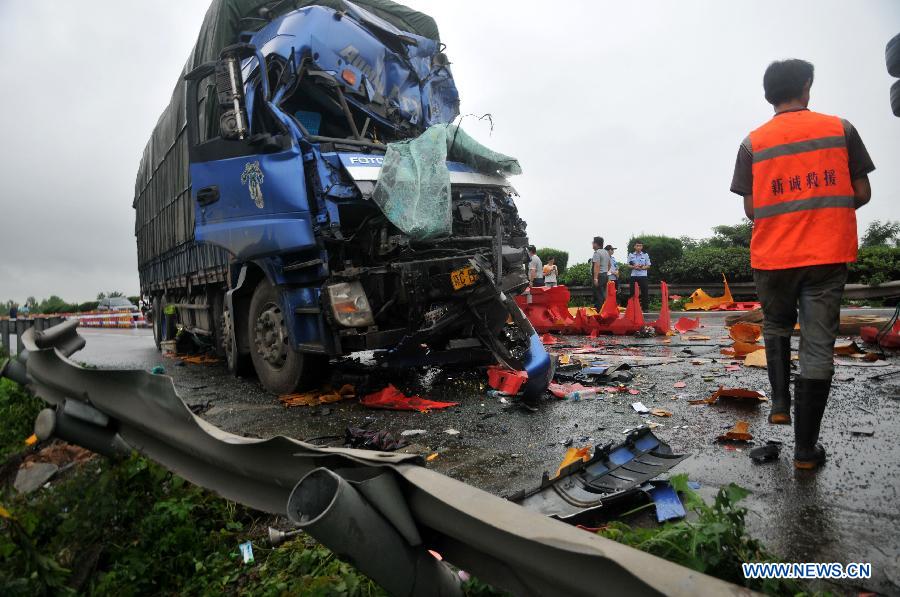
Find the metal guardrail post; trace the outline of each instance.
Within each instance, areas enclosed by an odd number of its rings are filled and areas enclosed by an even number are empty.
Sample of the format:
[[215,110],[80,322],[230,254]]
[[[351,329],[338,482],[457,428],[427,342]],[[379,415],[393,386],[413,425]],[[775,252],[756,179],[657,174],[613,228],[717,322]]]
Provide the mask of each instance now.
[[0,320],[0,345],[7,353],[11,354],[10,339],[10,329],[11,321],[7,319],[3,320]]
[[30,321],[23,319],[17,319],[15,326],[15,331],[17,338],[17,354],[19,354],[24,350],[24,346],[23,342],[22,337],[24,333],[29,326]]

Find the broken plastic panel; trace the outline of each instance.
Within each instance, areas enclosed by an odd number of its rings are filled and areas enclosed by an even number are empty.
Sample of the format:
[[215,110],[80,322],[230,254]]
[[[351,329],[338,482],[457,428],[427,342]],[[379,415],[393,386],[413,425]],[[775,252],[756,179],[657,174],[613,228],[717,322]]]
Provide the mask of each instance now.
[[688,456],[674,454],[669,446],[654,435],[648,427],[642,426],[630,432],[624,441],[617,445],[608,444],[597,448],[591,458],[586,461],[578,460],[561,469],[558,477],[552,478],[545,472],[540,487],[521,493],[508,498],[526,508],[556,518],[572,522],[615,503],[637,497],[641,486],[650,480],[669,470]]

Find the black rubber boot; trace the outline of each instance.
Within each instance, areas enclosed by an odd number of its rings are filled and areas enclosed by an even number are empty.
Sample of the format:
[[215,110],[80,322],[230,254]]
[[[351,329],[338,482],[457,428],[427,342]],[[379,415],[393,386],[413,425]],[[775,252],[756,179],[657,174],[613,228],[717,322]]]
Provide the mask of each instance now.
[[791,424],[790,361],[790,337],[769,336],[765,338],[765,346],[768,374],[772,391],[770,413],[768,417],[769,424]]
[[797,377],[795,384],[794,430],[795,434],[795,445],[794,464],[797,469],[811,470],[821,466],[826,461],[826,454],[822,445],[817,443],[819,436],[821,422],[831,387],[831,379],[821,380],[808,379]]

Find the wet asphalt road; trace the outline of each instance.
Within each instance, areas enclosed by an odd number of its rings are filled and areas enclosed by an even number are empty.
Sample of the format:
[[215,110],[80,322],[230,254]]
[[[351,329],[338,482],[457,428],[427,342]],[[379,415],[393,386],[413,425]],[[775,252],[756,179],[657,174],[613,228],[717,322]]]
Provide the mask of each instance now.
[[[900,369],[900,355],[867,367],[841,357],[820,438],[829,452],[829,463],[818,473],[795,471],[791,461],[793,438],[791,427],[766,424],[767,403],[745,406],[739,400],[721,401],[713,406],[687,404],[689,400],[708,397],[719,385],[769,391],[766,370],[743,367],[730,373],[724,369],[729,360],[719,350],[729,344],[722,314],[701,314],[705,326],[689,334],[708,336],[710,340],[688,341],[685,336],[665,339],[560,337],[572,346],[593,345],[607,363],[637,355],[676,359],[673,363],[632,368],[634,379],[626,385],[640,394],[606,394],[603,398],[569,401],[548,397],[536,414],[487,396],[484,376],[468,371],[421,371],[393,379],[401,389],[421,390],[424,397],[461,402],[449,410],[420,413],[369,410],[350,400],[319,407],[285,408],[252,379],[234,379],[222,365],[180,365],[156,352],[149,330],[82,330],[88,346],[73,358],[103,368],[144,368],[162,364],[187,404],[197,406],[208,421],[232,432],[259,437],[282,435],[338,445],[346,427],[364,425],[397,433],[407,429],[424,429],[424,434],[406,438],[414,443],[412,449],[439,455],[428,466],[501,496],[538,485],[542,470],[555,471],[570,439],[577,446],[623,440],[623,431],[648,420],[663,424],[653,431],[677,452],[692,456],[673,469],[701,483],[702,491],[709,499],[719,487],[732,481],[754,492],[746,501],[750,531],[783,559],[800,562],[872,562],[873,579],[819,587],[849,594],[861,589],[900,595],[900,445],[900,375],[873,382],[869,377]],[[738,420],[748,421],[757,446],[772,438],[785,443],[779,461],[756,465],[746,455],[751,446],[728,449],[714,440]],[[629,404],[636,401],[673,412],[669,418],[637,415]],[[851,434],[855,427],[872,427],[873,436]]]

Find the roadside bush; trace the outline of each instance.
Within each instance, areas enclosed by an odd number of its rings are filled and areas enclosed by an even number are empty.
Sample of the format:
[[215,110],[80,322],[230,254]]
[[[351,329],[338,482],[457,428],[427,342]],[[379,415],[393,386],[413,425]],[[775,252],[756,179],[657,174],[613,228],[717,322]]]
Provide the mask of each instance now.
[[[639,239],[644,243],[644,252],[649,254],[652,265],[648,273],[649,280],[655,282],[665,278],[664,269],[667,264],[678,260],[682,257],[684,250],[681,239],[662,235],[642,235],[630,239],[619,260],[621,265],[627,265],[627,254],[633,251],[634,242]],[[625,278],[621,274],[620,279]]]
[[81,312],[95,311],[100,301],[88,301],[83,303],[82,303],[77,306],[77,311]]
[[575,264],[568,268],[565,272],[561,272],[559,278],[559,283],[568,286],[591,286],[591,268],[589,263],[585,262]]
[[686,251],[679,259],[671,261],[661,268],[662,278],[669,282],[696,282],[719,281],[723,272],[730,282],[752,281],[752,272],[750,266],[750,249],[745,247],[716,248],[707,246]]
[[549,258],[555,258],[557,267],[560,275],[565,273],[567,266],[569,257],[568,252],[557,249],[544,247],[546,248],[537,248],[537,254],[545,266]]
[[900,280],[900,247],[875,246],[873,247],[864,247],[859,249],[857,262],[850,264],[848,282],[872,285],[876,285],[891,281]]
[[[32,434],[34,421],[43,406],[43,402],[27,393],[17,384],[7,379],[0,379],[0,419],[3,423],[0,427],[0,463],[8,457],[24,448],[24,440]],[[5,358],[4,354],[0,354],[0,365]]]

